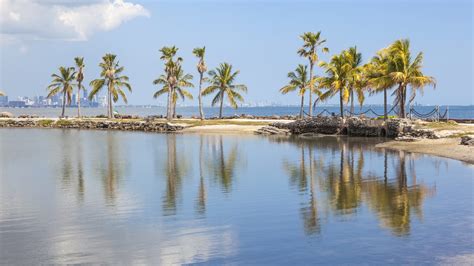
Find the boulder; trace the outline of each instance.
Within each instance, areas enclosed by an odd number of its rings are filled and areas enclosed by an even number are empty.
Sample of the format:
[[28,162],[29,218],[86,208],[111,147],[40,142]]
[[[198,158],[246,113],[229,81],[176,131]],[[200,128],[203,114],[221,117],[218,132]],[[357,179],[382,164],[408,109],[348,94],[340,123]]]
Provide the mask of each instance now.
[[256,131],[255,130],[255,134],[260,135],[289,135],[290,133],[291,132],[287,129],[279,128],[272,126],[266,126],[262,127]]
[[461,145],[474,146],[474,138],[471,136],[463,136],[462,138],[461,136],[461,141],[460,143]]

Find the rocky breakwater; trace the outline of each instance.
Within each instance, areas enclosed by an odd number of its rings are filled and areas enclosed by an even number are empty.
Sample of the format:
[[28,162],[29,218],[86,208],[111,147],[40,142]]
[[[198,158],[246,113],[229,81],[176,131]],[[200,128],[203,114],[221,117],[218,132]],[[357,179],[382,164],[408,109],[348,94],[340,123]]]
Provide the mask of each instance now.
[[344,118],[332,116],[327,117],[320,117],[308,118],[288,123],[272,123],[269,127],[288,130],[291,134],[296,135],[321,134],[357,136],[364,137],[385,137],[408,141],[423,138],[435,139],[440,137],[432,129],[417,128],[414,122],[408,119],[391,119],[386,121],[382,120],[357,117]]
[[288,123],[273,123],[269,126],[275,127],[281,129],[287,129],[292,134],[296,135],[308,133],[327,134],[336,134],[340,133],[343,127],[344,123],[343,119],[339,117],[316,117],[312,118],[308,118]]
[[0,120],[0,128],[48,128],[71,129],[84,129],[107,130],[133,131],[156,132],[174,132],[182,130],[184,127],[180,125],[177,125],[165,122],[146,121],[140,120],[135,121],[109,120],[84,120],[80,119],[74,120],[62,119],[58,120],[46,119],[6,119],[4,120]]

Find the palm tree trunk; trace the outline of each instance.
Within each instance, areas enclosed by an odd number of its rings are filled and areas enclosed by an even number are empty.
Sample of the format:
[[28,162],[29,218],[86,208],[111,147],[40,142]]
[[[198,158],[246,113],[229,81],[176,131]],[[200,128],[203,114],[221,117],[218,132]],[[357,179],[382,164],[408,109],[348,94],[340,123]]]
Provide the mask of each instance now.
[[173,105],[172,114],[173,119],[177,118],[176,117],[176,103],[177,102],[173,101]]
[[110,118],[113,119],[114,117],[113,107],[112,92],[110,92],[109,103],[109,107],[110,111],[109,109]]
[[340,90],[340,113],[342,118],[344,118],[343,102],[343,97],[342,90]]
[[301,99],[300,112],[300,119],[303,119],[304,113],[304,95],[305,94],[301,95]]
[[405,118],[405,93],[404,91],[405,89],[400,83],[399,88],[399,96],[400,114],[400,118]]
[[203,120],[205,119],[203,111],[202,100],[202,85],[203,77],[203,73],[200,73],[200,76],[199,91],[198,99],[199,103],[199,107],[200,119]]
[[223,119],[222,118],[223,104],[224,95],[224,92],[222,90],[221,94],[220,105],[219,118]]
[[387,108],[387,90],[388,89],[384,88],[384,120],[387,120],[388,119]]
[[64,88],[63,96],[62,111],[61,118],[64,118],[65,117],[65,113],[66,97],[66,89]]
[[354,95],[353,88],[351,88],[351,96],[350,94],[351,101],[351,105],[350,110],[351,114],[350,115],[352,116],[354,112]]
[[78,85],[78,94],[77,98],[78,110],[78,118],[82,117],[81,116],[81,111],[80,106],[81,108],[80,104],[81,106],[81,99],[80,94],[81,82],[79,82]]
[[168,93],[167,110],[167,119],[168,121],[172,120],[171,107],[172,101],[171,96],[172,98],[172,89],[170,86]]
[[312,115],[312,100],[313,84],[312,79],[313,81],[313,64],[310,60],[310,76],[309,83],[310,81],[309,98],[309,113],[308,113],[311,118]]

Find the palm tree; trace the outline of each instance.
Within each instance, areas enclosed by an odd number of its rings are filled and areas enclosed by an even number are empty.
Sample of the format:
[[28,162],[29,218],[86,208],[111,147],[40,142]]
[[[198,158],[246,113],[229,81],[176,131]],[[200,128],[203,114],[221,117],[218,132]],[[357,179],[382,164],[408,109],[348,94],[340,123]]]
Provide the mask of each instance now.
[[349,96],[350,100],[350,106],[351,104],[350,111],[352,115],[354,112],[354,92],[357,94],[358,100],[361,107],[364,100],[364,90],[366,87],[366,82],[363,70],[363,66],[361,66],[362,60],[362,54],[357,51],[357,47],[356,46],[348,48],[348,50],[344,51],[345,57],[350,68],[348,75],[349,76],[348,81],[348,86],[350,94]]
[[319,86],[322,88],[326,88],[329,90],[321,95],[319,99],[324,100],[335,95],[335,94],[339,93],[340,103],[340,107],[341,117],[344,118],[344,103],[348,101],[349,97],[348,75],[351,68],[348,63],[347,58],[345,55],[344,51],[338,55],[334,55],[331,59],[329,63],[323,62],[320,63],[320,66],[324,68],[327,75],[326,77],[321,77],[317,78],[319,82]]
[[81,116],[81,108],[80,110],[81,99],[80,95],[81,89],[84,89],[84,85],[83,87],[82,82],[84,79],[84,75],[83,70],[85,66],[84,63],[84,58],[82,57],[77,57],[75,58],[74,58],[77,69],[78,69],[76,78],[78,91],[77,103],[78,105],[78,118],[82,117]]
[[[309,70],[310,74],[309,76],[309,80],[313,81],[313,69],[315,64],[319,61],[317,53],[318,48],[327,41],[320,37],[321,32],[320,31],[316,33],[306,32],[300,36],[304,43],[302,47],[298,50],[298,54],[302,57],[308,58],[309,62]],[[310,83],[309,98],[309,116],[312,116],[312,96],[314,85],[313,83]],[[322,52],[329,52],[329,49],[326,47],[322,47]]]
[[193,54],[199,59],[199,61],[197,65],[197,69],[200,75],[199,84],[199,96],[198,94],[199,108],[200,118],[202,121],[205,117],[204,116],[202,102],[202,84],[204,80],[204,74],[207,70],[207,68],[206,64],[204,60],[205,52],[205,46],[201,48],[199,47],[198,47],[193,50]]
[[414,60],[411,60],[410,43],[408,39],[402,39],[394,42],[389,48],[389,50],[392,56],[390,77],[398,86],[395,92],[396,94],[395,104],[399,106],[399,115],[401,118],[405,118],[406,96],[408,86],[410,86],[412,91],[410,102],[416,97],[416,90],[422,90],[424,86],[431,85],[436,86],[436,82],[434,78],[429,76],[425,76],[421,71],[423,58],[423,52],[418,53]]
[[216,91],[217,93],[212,101],[212,106],[217,105],[215,104],[220,103],[219,118],[222,118],[223,103],[225,94],[227,94],[227,98],[230,104],[233,108],[237,109],[238,107],[236,100],[242,102],[244,101],[243,96],[237,91],[247,92],[247,87],[242,84],[234,84],[236,76],[240,73],[238,70],[234,72],[232,70],[232,65],[225,63],[221,63],[219,67],[214,70],[209,71],[210,81],[211,85],[202,91],[202,95],[206,96]]
[[295,71],[291,72],[288,73],[288,78],[290,78],[290,82],[285,86],[280,89],[281,94],[286,94],[289,92],[296,91],[294,90],[299,89],[298,93],[301,97],[300,110],[300,118],[303,118],[304,113],[303,108],[304,110],[304,96],[306,92],[306,90],[310,87],[309,83],[307,67],[306,65],[299,64]]
[[[165,75],[164,75],[158,79],[164,78],[163,79],[167,85],[168,90],[169,90],[168,94],[167,109],[167,119],[170,120],[173,118],[173,110],[175,110],[173,106],[173,97],[176,85],[177,85],[177,76],[180,68],[181,62],[184,60],[180,57],[174,59],[175,55],[179,49],[174,46],[170,47],[164,46],[160,51],[163,55],[159,58],[165,61]],[[155,84],[160,84],[159,82]]]
[[168,95],[172,93],[171,99],[173,108],[172,111],[172,117],[175,117],[176,112],[175,109],[177,100],[179,96],[183,101],[186,98],[193,99],[192,94],[188,91],[183,88],[194,87],[194,85],[189,81],[192,80],[193,76],[189,74],[185,74],[180,65],[177,69],[176,82],[175,86],[173,91],[171,92],[165,75],[160,75],[160,77],[152,82],[156,85],[164,85],[160,90],[156,91],[153,97],[156,98],[163,94],[168,93]]
[[387,120],[388,116],[387,109],[387,90],[391,88],[395,85],[393,81],[390,76],[390,60],[391,62],[390,54],[387,48],[385,48],[377,52],[376,56],[372,58],[369,64],[367,64],[364,71],[367,78],[368,85],[371,89],[371,93],[378,93],[383,91],[384,95],[384,120]]
[[124,86],[130,92],[132,92],[132,88],[128,82],[129,78],[125,75],[121,75],[124,70],[124,66],[119,66],[119,62],[116,59],[116,55],[112,54],[107,54],[102,57],[102,61],[99,65],[102,69],[100,76],[101,78],[91,81],[90,84],[92,90],[88,98],[91,99],[105,86],[107,87],[107,104],[108,106],[107,111],[108,119],[113,118],[113,102],[117,102],[120,95],[125,103],[128,103],[127,98],[123,90]]
[[59,74],[52,74],[51,76],[53,79],[50,85],[46,88],[50,91],[47,96],[49,98],[60,93],[64,94],[63,95],[62,108],[61,118],[65,117],[65,107],[66,103],[70,104],[73,91],[74,82],[76,74],[75,69],[72,67],[67,68],[63,67],[59,67]]

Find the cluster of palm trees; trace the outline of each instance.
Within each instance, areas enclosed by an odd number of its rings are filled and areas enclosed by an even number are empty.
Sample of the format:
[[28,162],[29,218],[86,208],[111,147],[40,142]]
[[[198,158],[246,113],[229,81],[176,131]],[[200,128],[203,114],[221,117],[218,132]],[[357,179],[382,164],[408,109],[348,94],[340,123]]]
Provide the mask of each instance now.
[[[223,63],[214,70],[207,72],[207,66],[205,60],[205,47],[198,47],[193,50],[193,54],[198,58],[197,69],[199,76],[199,111],[201,119],[205,119],[203,109],[202,96],[216,93],[212,101],[212,106],[219,104],[219,117],[222,118],[223,104],[226,97],[232,107],[238,108],[237,102],[243,102],[244,98],[239,92],[247,92],[247,87],[243,84],[234,84],[239,71],[234,71],[232,65],[228,63]],[[177,56],[178,48],[174,46],[166,46],[160,49],[161,55],[160,59],[164,62],[164,73],[152,82],[161,88],[153,94],[154,99],[166,93],[168,95],[166,116],[168,120],[176,118],[176,104],[178,99],[193,99],[193,95],[185,88],[195,87],[192,82],[193,76],[184,72],[182,65],[183,58]],[[90,82],[91,91],[88,98],[91,99],[105,87],[107,98],[107,118],[114,118],[113,104],[121,98],[127,104],[127,98],[124,89],[133,92],[128,77],[123,75],[124,67],[119,65],[116,54],[105,54],[99,65],[101,69],[100,77]],[[84,79],[84,57],[75,57],[75,67],[60,67],[58,74],[52,74],[53,79],[48,87],[48,98],[58,94],[63,94],[62,110],[61,117],[65,117],[65,106],[71,104],[73,89],[77,88],[78,96],[84,87],[82,83]],[[80,97],[78,97],[78,117],[81,117],[80,106]],[[208,83],[207,87],[203,88],[204,83]]]
[[[102,57],[102,61],[99,65],[101,68],[100,78],[91,81],[90,86],[92,89],[89,95],[90,100],[103,88],[107,88],[107,114],[108,118],[113,118],[113,102],[117,102],[120,96],[127,104],[127,98],[123,88],[127,89],[131,92],[131,87],[128,82],[129,78],[122,74],[124,67],[119,65],[119,63],[114,54],[107,54]],[[84,70],[85,66],[83,57],[75,57],[75,67],[66,67],[60,66],[58,74],[52,74],[53,79],[48,87],[49,92],[47,97],[50,98],[55,95],[62,94],[62,110],[61,117],[65,117],[65,106],[71,104],[71,101],[74,88],[77,88],[78,96],[84,88],[82,83],[84,79]],[[77,97],[78,113],[78,117],[81,117],[80,101],[80,97]]]
[[[237,108],[238,106],[237,102],[243,102],[245,98],[238,92],[247,92],[247,87],[242,84],[234,84],[239,71],[234,71],[232,65],[228,63],[221,63],[217,68],[206,73],[207,67],[205,60],[206,47],[198,47],[193,50],[193,54],[198,58],[197,69],[199,76],[199,92],[198,94],[200,119],[205,119],[203,108],[202,97],[214,93],[216,93],[212,101],[212,106],[219,104],[219,118],[222,118],[223,104],[226,97],[232,107]],[[186,98],[193,99],[192,94],[184,88],[194,87],[191,81],[194,77],[190,74],[185,74],[182,68],[182,64],[183,58],[177,56],[178,48],[174,46],[170,47],[165,46],[160,51],[162,54],[161,58],[165,63],[164,72],[157,79],[153,81],[153,84],[160,86],[159,90],[155,92],[154,97],[156,98],[164,94],[168,94],[167,111],[167,119],[170,120],[176,117],[176,103],[179,97],[183,100]],[[202,88],[205,83],[210,84],[206,88]]]
[[[304,106],[305,96],[308,92],[308,116],[312,116],[317,103],[338,95],[341,115],[344,118],[344,105],[350,103],[350,114],[354,114],[354,103],[355,97],[362,108],[366,94],[384,93],[384,118],[387,119],[387,91],[393,89],[394,103],[400,117],[404,118],[406,114],[407,96],[408,88],[411,94],[408,100],[411,105],[418,92],[423,92],[423,88],[428,85],[436,85],[435,79],[422,73],[423,52],[418,53],[413,60],[410,49],[410,42],[406,39],[401,39],[382,49],[366,64],[362,64],[362,56],[355,45],[335,55],[327,62],[320,60],[319,53],[328,53],[329,49],[325,46],[326,40],[321,37],[321,33],[306,32],[300,36],[303,42],[302,47],[297,51],[298,55],[308,60],[308,65],[299,64],[295,70],[287,74],[290,82],[279,90],[283,95],[297,90],[301,98],[300,109],[300,119],[305,115]],[[231,64],[221,63],[216,69],[208,71],[205,59],[206,47],[197,47],[192,51],[198,60],[196,67],[199,74],[199,89],[198,94],[200,119],[205,119],[203,108],[202,97],[213,94],[212,106],[219,105],[219,118],[222,118],[223,105],[226,98],[232,107],[237,108],[239,102],[244,102],[241,92],[247,92],[247,86],[235,83],[239,70],[234,71]],[[193,94],[186,89],[193,87],[192,75],[184,72],[182,65],[183,59],[177,55],[179,49],[174,46],[165,46],[160,50],[164,68],[163,74],[152,82],[160,88],[152,95],[156,98],[162,95],[167,95],[167,109],[166,116],[169,121],[176,117],[176,104],[179,99],[193,99]],[[120,97],[127,104],[127,97],[124,90],[132,91],[128,77],[123,75],[124,67],[119,65],[116,54],[107,54],[102,57],[100,77],[90,82],[91,92],[88,97],[92,99],[101,89],[106,88],[107,98],[107,118],[114,118],[113,105]],[[84,57],[75,57],[75,67],[59,67],[59,73],[52,75],[53,80],[48,87],[49,91],[48,97],[58,94],[63,94],[62,113],[60,117],[64,117],[66,104],[70,104],[74,88],[78,88],[78,95],[84,87],[82,83],[84,79]],[[315,66],[319,66],[325,72],[319,76],[314,74]],[[80,117],[80,97],[78,97],[78,117]],[[313,93],[317,98],[312,101]]]
[[[394,105],[398,110],[399,117],[404,118],[406,114],[407,96],[408,87],[412,91],[409,100],[410,106],[415,98],[418,91],[422,93],[425,86],[430,85],[436,86],[435,78],[422,74],[423,52],[418,53],[412,60],[409,40],[401,39],[382,49],[366,64],[362,64],[362,56],[356,47],[352,47],[332,56],[329,62],[319,61],[318,52],[330,52],[327,48],[321,46],[327,41],[321,38],[321,33],[307,32],[300,36],[303,41],[303,46],[298,51],[299,55],[309,59],[309,76],[307,65],[298,65],[295,71],[288,73],[289,83],[280,89],[282,95],[297,90],[301,98],[300,111],[300,118],[304,117],[304,96],[308,90],[309,97],[308,116],[312,116],[312,111],[319,101],[324,101],[331,97],[339,95],[340,113],[344,118],[344,105],[350,101],[350,113],[354,114],[354,100],[356,96],[361,108],[364,102],[366,93],[372,94],[384,92],[384,118],[387,119],[387,91],[393,88]],[[324,70],[324,76],[313,76],[313,68],[316,64]],[[312,94],[316,94],[316,100],[312,103]]]

